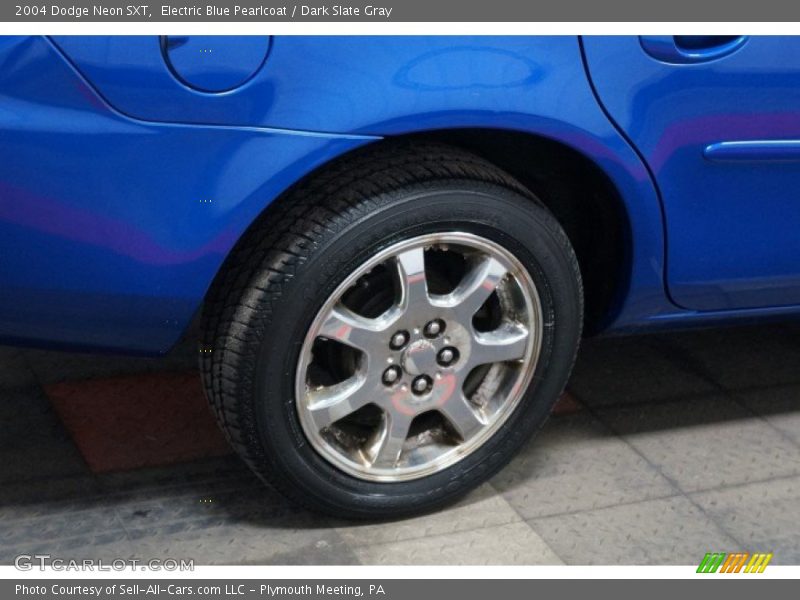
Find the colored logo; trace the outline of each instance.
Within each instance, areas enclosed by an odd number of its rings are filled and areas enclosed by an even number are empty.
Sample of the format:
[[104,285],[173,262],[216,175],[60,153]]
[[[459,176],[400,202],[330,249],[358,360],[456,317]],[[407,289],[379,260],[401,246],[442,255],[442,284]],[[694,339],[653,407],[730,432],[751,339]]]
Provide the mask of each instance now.
[[744,553],[706,553],[697,569],[696,573],[763,573],[773,556],[773,553]]

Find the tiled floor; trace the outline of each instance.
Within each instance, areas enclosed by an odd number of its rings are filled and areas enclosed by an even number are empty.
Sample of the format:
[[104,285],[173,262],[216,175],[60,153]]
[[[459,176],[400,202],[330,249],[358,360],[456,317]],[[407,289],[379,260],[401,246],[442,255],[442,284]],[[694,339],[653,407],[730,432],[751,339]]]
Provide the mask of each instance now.
[[[320,517],[295,508],[257,481],[219,442],[198,410],[197,389],[185,373],[194,368],[194,347],[187,343],[163,361],[106,358],[0,348],[0,564],[9,564],[18,553],[46,552],[63,558],[192,557],[199,564],[686,564],[697,563],[706,551],[774,551],[774,564],[800,564],[800,325],[779,325],[586,341],[569,388],[578,409],[553,416],[539,436],[502,472],[453,508],[419,518],[382,524],[356,524]],[[150,465],[162,447],[177,463],[126,471],[125,466]],[[115,408],[115,402],[135,403],[142,412]],[[153,401],[153,389],[161,389],[163,400]],[[179,424],[162,425],[166,417]]]

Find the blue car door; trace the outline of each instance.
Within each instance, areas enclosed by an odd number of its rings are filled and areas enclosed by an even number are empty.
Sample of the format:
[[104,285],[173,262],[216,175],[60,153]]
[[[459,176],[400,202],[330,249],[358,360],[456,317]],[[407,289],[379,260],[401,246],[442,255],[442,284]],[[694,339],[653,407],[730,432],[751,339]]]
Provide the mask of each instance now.
[[800,37],[675,36],[587,37],[582,40],[588,71],[601,104],[647,163],[662,197],[667,239],[667,286],[674,302],[686,308],[701,310],[739,309],[800,304]]

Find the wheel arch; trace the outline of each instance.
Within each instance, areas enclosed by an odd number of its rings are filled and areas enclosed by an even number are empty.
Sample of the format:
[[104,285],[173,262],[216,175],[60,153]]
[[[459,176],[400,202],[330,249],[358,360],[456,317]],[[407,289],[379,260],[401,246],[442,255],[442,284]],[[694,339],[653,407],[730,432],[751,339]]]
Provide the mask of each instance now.
[[554,215],[568,236],[578,258],[584,284],[586,329],[588,334],[600,330],[610,321],[621,301],[629,281],[631,266],[631,229],[627,211],[618,189],[602,169],[589,157],[561,141],[522,131],[487,129],[457,129],[428,132],[424,137],[463,148],[476,154],[512,175],[539,198]]
[[537,196],[554,215],[566,232],[578,257],[586,298],[585,331],[590,334],[605,328],[616,316],[624,300],[631,276],[632,250],[632,232],[627,210],[619,190],[612,180],[594,160],[562,141],[526,131],[489,128],[443,128],[384,137],[347,151],[314,168],[272,200],[243,233],[219,268],[209,289],[213,288],[236,258],[238,248],[246,245],[261,223],[272,218],[292,190],[334,163],[350,160],[355,153],[400,141],[436,141],[467,150],[509,173]]

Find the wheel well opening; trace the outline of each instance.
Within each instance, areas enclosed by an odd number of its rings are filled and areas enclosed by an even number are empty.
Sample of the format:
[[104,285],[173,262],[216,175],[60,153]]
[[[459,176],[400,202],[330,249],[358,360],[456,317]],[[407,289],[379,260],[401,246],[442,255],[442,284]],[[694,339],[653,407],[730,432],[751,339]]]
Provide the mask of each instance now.
[[585,302],[585,332],[590,334],[600,330],[613,317],[628,283],[629,260],[628,251],[629,228],[625,211],[616,189],[603,172],[590,160],[575,150],[555,141],[531,134],[511,131],[479,129],[460,129],[416,134],[408,137],[436,141],[460,147],[482,157],[512,175],[535,194],[551,211],[564,229],[577,255],[584,284]]
[[[489,129],[454,129],[402,135],[377,141],[338,157],[331,162],[347,162],[355,153],[397,140],[435,141],[467,150],[509,173],[535,194],[555,216],[565,231],[576,253],[584,285],[585,307],[584,333],[590,335],[600,330],[614,318],[628,286],[630,266],[629,227],[625,210],[617,190],[604,173],[588,158],[562,143],[530,133]],[[273,217],[282,205],[281,198],[288,194],[288,189],[267,208],[243,235],[218,272],[212,289],[224,278],[230,264],[239,260],[237,249],[247,246],[257,225]],[[308,180],[327,167],[329,163],[304,176],[303,181]]]

